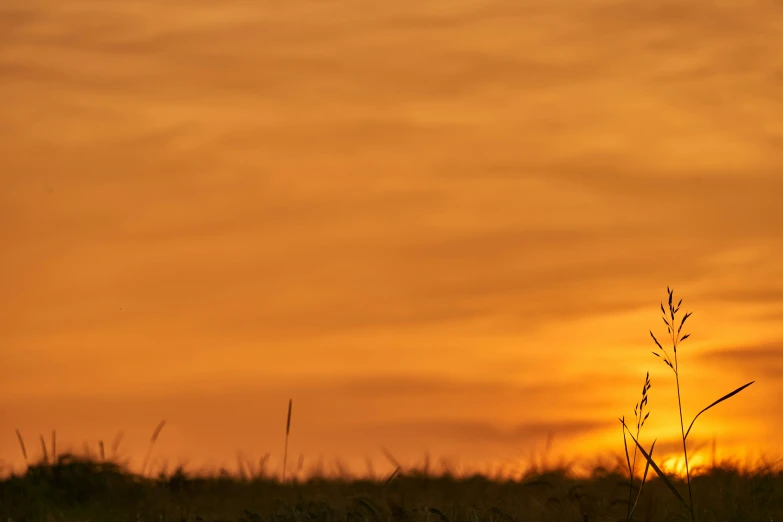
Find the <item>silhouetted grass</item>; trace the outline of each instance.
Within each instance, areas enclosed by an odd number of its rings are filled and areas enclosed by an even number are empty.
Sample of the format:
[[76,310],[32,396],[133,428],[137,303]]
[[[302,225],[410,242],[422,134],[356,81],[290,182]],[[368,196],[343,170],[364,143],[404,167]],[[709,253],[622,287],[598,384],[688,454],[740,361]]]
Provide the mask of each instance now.
[[[691,472],[688,457],[687,438],[697,418],[703,413],[724,401],[734,396],[755,382],[750,382],[725,395],[704,408],[694,417],[686,432],[683,417],[679,375],[678,354],[677,349],[680,343],[690,337],[690,334],[682,334],[682,328],[692,312],[685,313],[677,327],[676,318],[682,303],[682,299],[674,306],[673,290],[667,287],[668,299],[668,314],[662,302],[660,305],[663,321],[667,328],[667,332],[670,337],[674,357],[673,360],[650,329],[650,335],[661,353],[652,352],[655,356],[660,358],[674,372],[677,392],[684,460],[685,464],[688,494],[688,501],[681,495],[678,489],[662,470],[652,457],[655,441],[648,454],[638,440],[640,427],[646,419],[649,413],[641,420],[641,424],[637,421],[637,433],[636,438],[632,435],[623,418],[619,419],[622,425],[626,456],[628,460],[628,452],[625,434],[627,429],[635,444],[634,451],[634,465],[637,447],[646,459],[645,479],[650,466],[654,470],[673,495],[688,509],[692,522],[696,522],[697,514],[694,506],[693,493],[691,485]],[[645,386],[642,393],[643,397],[641,405],[646,405],[647,401],[646,394],[650,386],[648,371]],[[630,520],[636,505],[631,506],[629,495],[629,504],[627,520]],[[629,460],[629,470],[631,474],[631,487],[633,484],[633,466]],[[640,412],[637,419],[642,417]],[[640,488],[644,486],[644,478],[642,484]]]
[[[63,454],[50,464],[42,462],[29,465],[25,473],[0,481],[0,520],[7,521],[195,521],[267,521],[271,522],[344,521],[498,522],[521,521],[617,521],[627,519],[628,483],[619,464],[612,467],[596,467],[590,478],[573,477],[567,464],[555,469],[535,469],[513,480],[494,480],[481,475],[458,476],[448,471],[423,473],[423,467],[395,473],[392,480],[382,476],[377,479],[315,476],[302,480],[291,476],[284,484],[279,477],[258,476],[241,478],[224,473],[205,475],[187,473],[181,468],[154,478],[132,473],[117,463]],[[693,508],[702,521],[774,521],[783,518],[783,473],[770,465],[752,472],[724,464],[690,480],[698,501]],[[640,520],[669,521],[680,503],[657,476],[647,481],[633,515]],[[688,480],[668,479],[681,488]]]

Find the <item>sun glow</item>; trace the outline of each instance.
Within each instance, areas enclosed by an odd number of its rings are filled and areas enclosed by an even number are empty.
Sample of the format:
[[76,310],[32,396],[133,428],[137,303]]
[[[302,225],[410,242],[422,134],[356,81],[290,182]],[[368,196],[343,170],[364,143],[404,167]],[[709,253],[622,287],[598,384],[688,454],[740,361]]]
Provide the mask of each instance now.
[[667,456],[658,463],[661,470],[668,475],[680,478],[686,478],[686,471],[690,469],[690,475],[693,476],[695,471],[703,473],[711,467],[711,460],[700,454],[696,454],[688,456],[688,465],[686,470],[686,462],[684,455],[677,455]]

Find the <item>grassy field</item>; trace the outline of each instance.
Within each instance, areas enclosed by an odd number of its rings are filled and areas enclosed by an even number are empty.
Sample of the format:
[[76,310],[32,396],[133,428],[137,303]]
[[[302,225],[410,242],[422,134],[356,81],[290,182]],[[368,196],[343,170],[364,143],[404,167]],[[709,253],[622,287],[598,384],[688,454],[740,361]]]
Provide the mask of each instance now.
[[[152,479],[131,473],[118,464],[62,454],[55,465],[40,463],[30,466],[23,475],[12,476],[0,482],[0,513],[2,521],[214,521],[366,521],[411,520],[432,522],[559,521],[626,521],[629,482],[620,462],[614,469],[597,468],[589,478],[576,478],[565,468],[532,471],[514,480],[493,480],[482,476],[458,477],[444,473],[403,472],[378,480],[346,478],[318,478],[282,483],[277,477],[195,476],[179,470]],[[690,479],[696,501],[693,509],[700,521],[777,521],[783,519],[783,474],[770,465],[749,472],[736,465],[722,464]],[[655,521],[690,519],[689,513],[656,476],[645,483],[633,520]],[[686,480],[674,481],[676,488],[686,491]]]

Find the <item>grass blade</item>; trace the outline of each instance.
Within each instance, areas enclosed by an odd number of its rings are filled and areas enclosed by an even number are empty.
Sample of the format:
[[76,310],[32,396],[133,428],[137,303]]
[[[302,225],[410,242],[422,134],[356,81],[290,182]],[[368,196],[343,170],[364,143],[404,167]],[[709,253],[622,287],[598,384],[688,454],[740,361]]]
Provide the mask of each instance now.
[[112,444],[112,456],[115,457],[117,456],[118,448],[124,436],[124,432],[120,431],[119,431],[116,436]]
[[714,406],[725,400],[732,397],[755,382],[756,381],[751,381],[719,399],[708,406],[702,410],[695,416],[688,429],[686,433],[684,438],[686,439],[696,419],[703,413]]
[[151,437],[150,442],[147,453],[143,462],[141,474],[144,475],[147,469],[147,466],[152,453],[153,448],[158,437],[161,431],[166,424],[166,420],[162,420],[157,426],[153,433]]
[[286,425],[285,445],[284,450],[284,457],[282,475],[282,482],[285,482],[287,463],[288,440],[289,438],[291,418],[292,408],[292,399],[289,399],[288,411]]
[[[631,480],[633,480],[633,474],[632,476],[633,471],[632,468],[628,451],[627,441],[625,433],[625,429],[623,428],[624,445],[626,458],[627,463],[629,471],[629,474],[631,474]],[[624,418],[620,421],[624,423]]]
[[19,429],[16,429],[16,433],[21,449],[25,462],[29,464],[28,458],[24,441],[20,432]]
[[[629,519],[633,514],[637,506],[644,486],[646,482],[646,477],[647,477],[650,465],[650,461],[649,460],[645,466],[645,469],[642,482],[632,509],[630,511]],[[652,444],[649,454],[651,458],[653,453],[655,444],[657,442],[657,438]]]
[[[646,477],[647,477],[650,465],[649,460],[645,467],[645,471],[643,477],[642,484],[642,488],[644,487],[643,486],[646,482]],[[657,442],[657,438],[653,443],[651,447],[651,449],[649,453],[651,459],[653,454],[655,443]],[[641,494],[641,487],[639,493]]]
[[391,454],[391,452],[384,447],[380,447],[381,452],[383,453],[386,458],[391,464],[397,468],[402,468],[402,466],[398,460]]
[[633,436],[622,419],[618,419],[623,424],[624,428],[628,429],[629,435],[636,444],[638,448],[647,461],[649,466],[653,468],[666,485],[672,492],[683,504],[691,513],[692,511],[690,506],[685,500],[669,479],[652,459],[651,455],[647,453],[640,443]]
[[388,485],[392,480],[400,474],[401,470],[402,469],[398,466],[392,473],[384,482],[384,485]]
[[43,436],[41,433],[40,438],[41,445],[42,447],[43,461],[45,464],[49,464],[49,459],[48,455],[45,441]]

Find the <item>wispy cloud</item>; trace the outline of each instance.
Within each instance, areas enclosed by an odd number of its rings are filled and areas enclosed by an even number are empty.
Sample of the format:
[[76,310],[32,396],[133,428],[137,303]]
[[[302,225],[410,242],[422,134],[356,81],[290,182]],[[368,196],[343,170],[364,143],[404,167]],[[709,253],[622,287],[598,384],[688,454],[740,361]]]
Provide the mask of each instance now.
[[696,356],[699,362],[718,366],[724,369],[740,369],[746,374],[755,376],[759,379],[764,379],[777,384],[783,376],[783,342],[771,342],[769,343],[750,343],[746,346],[719,348],[706,351]]
[[511,447],[523,451],[535,445],[540,447],[550,434],[566,440],[615,426],[611,421],[561,421],[546,423],[523,424],[506,427],[487,422],[455,421],[424,421],[414,422],[402,420],[396,422],[350,425],[351,429],[355,435],[363,439],[384,441],[385,444],[393,443],[414,449],[418,443],[422,448],[434,447],[440,444],[459,444],[465,447],[485,447],[489,445],[501,446],[507,448]]

